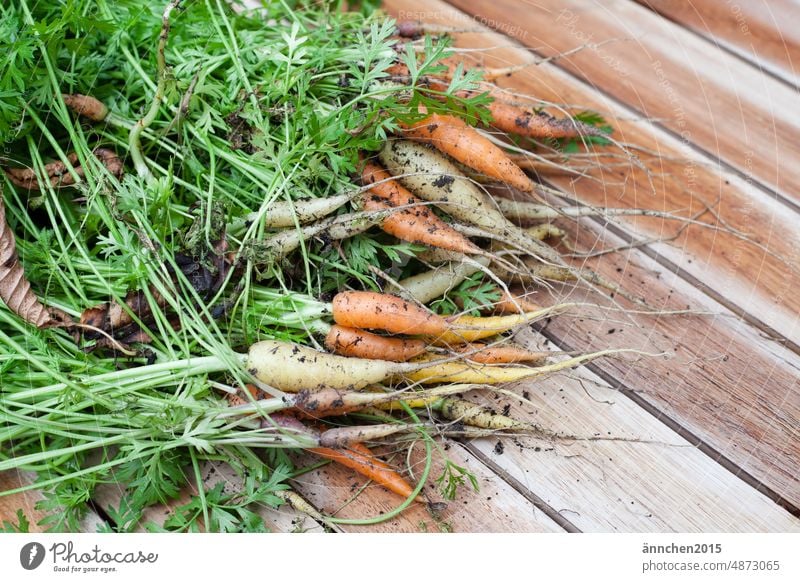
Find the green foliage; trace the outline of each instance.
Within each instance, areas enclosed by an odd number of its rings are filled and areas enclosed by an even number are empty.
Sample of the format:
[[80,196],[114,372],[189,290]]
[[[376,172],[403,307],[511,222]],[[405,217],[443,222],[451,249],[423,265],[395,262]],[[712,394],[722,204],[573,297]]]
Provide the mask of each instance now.
[[2,520],[2,527],[0,527],[0,533],[29,533],[30,524],[22,509],[18,509],[16,513],[17,520],[16,524],[8,520]]
[[[421,268],[410,263],[420,248],[382,236],[357,236],[337,244],[311,239],[283,265],[274,265],[258,285],[246,260],[225,276],[211,294],[204,291],[214,259],[274,234],[248,219],[276,200],[324,197],[351,189],[359,151],[377,151],[400,120],[415,117],[418,106],[484,120],[489,96],[475,94],[477,73],[457,71],[449,87],[435,96],[423,77],[442,71],[441,60],[451,54],[448,41],[426,39],[424,52],[408,51],[403,57],[413,74],[411,88],[389,84],[386,70],[396,57],[393,23],[370,12],[340,12],[329,4],[268,2],[262,11],[239,13],[223,2],[196,0],[173,13],[166,53],[167,70],[158,72],[156,50],[165,0],[66,0],[55,2],[20,0],[0,6],[0,141],[8,152],[1,163],[34,168],[45,185],[44,165],[75,152],[85,174],[77,187],[30,192],[15,189],[5,176],[0,176],[9,222],[34,293],[74,316],[109,301],[123,304],[129,291],[140,291],[147,318],[141,325],[153,339],[135,355],[93,349],[96,339],[78,344],[62,329],[32,330],[0,304],[0,450],[13,450],[13,456],[0,456],[0,470],[18,467],[35,470],[45,497],[39,507],[48,514],[40,525],[54,531],[78,530],[98,483],[118,482],[125,493],[118,506],[107,509],[115,531],[133,531],[148,506],[173,500],[186,483],[190,461],[225,450],[245,477],[245,492],[231,495],[216,487],[190,500],[163,527],[170,531],[195,531],[208,515],[208,528],[217,531],[259,531],[264,526],[250,505],[274,505],[292,465],[285,450],[292,442],[270,443],[252,425],[220,417],[221,404],[209,381],[234,384],[245,379],[235,355],[257,334],[311,343],[300,309],[320,317],[311,302],[276,301],[269,293],[294,297],[301,293],[319,296],[345,287],[378,288],[376,269],[395,275]],[[165,98],[140,142],[152,180],[137,176],[129,164],[129,131],[151,104],[160,73],[166,81]],[[103,124],[88,124],[66,108],[59,95],[78,92],[100,98],[112,112]],[[452,292],[471,310],[491,300],[491,291],[476,280]],[[127,165],[121,181],[105,170],[92,152],[99,146],[113,149]],[[206,370],[195,367],[164,371],[162,367],[211,355],[220,360]],[[234,446],[255,441],[267,448],[263,460]],[[21,516],[17,525],[3,523],[4,529],[28,529]],[[127,314],[136,322],[141,314],[129,307]],[[178,264],[188,253],[197,264]],[[246,225],[232,236],[231,224]],[[265,18],[281,24],[265,27]]]
[[484,281],[484,276],[482,272],[477,272],[467,278],[449,291],[443,297],[432,302],[431,308],[442,314],[462,313],[476,315],[482,310],[490,308],[500,300],[501,293],[497,285],[490,281]]
[[467,469],[456,464],[447,459],[441,476],[437,478],[435,482],[439,491],[445,499],[450,501],[454,500],[460,487],[469,484],[475,492],[479,491],[479,484],[476,476]]

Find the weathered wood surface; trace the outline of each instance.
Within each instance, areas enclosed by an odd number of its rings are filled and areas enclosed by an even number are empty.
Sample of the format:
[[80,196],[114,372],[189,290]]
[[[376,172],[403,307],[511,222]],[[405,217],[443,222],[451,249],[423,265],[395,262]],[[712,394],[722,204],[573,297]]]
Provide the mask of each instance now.
[[686,1],[664,0],[636,0],[672,21],[696,32],[762,69],[796,86],[800,85],[800,10],[795,0],[752,0],[744,1],[694,0]]
[[800,117],[796,113],[797,91],[644,7],[629,0],[546,0],[521,4],[516,0],[499,0],[487,3],[468,0],[453,0],[452,4],[487,22],[547,57],[565,52],[583,44],[609,42],[595,49],[589,48],[559,60],[558,64],[603,94],[614,98],[687,140],[693,148],[699,148],[730,165],[738,172],[776,192],[796,207],[800,201],[800,170],[793,162],[800,152]]

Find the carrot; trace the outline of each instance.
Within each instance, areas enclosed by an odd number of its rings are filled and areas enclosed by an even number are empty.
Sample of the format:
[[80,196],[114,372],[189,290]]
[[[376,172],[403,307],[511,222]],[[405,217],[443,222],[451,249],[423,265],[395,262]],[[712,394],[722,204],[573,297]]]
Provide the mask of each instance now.
[[512,295],[507,290],[500,290],[501,294],[500,299],[493,303],[492,309],[495,313],[502,314],[513,314],[523,312],[527,313],[542,310],[541,306],[520,296]]
[[518,346],[507,345],[499,346],[489,346],[477,343],[471,343],[453,348],[455,352],[464,354],[467,360],[478,363],[493,364],[520,363],[524,362],[529,363],[540,363],[553,353],[545,351],[530,351]]
[[437,336],[451,328],[447,320],[426,309],[409,302],[397,296],[366,291],[347,291],[338,293],[334,298],[332,304],[332,312],[335,323],[348,327],[371,329],[381,329],[394,333],[414,335],[428,335]]
[[453,116],[434,113],[408,126],[404,135],[431,145],[467,166],[485,175],[507,184],[524,192],[532,192],[534,188],[531,180],[502,150],[460,119]]
[[[329,459],[353,470],[406,499],[410,497],[414,491],[413,487],[396,471],[383,461],[379,460],[365,445],[358,443],[353,443],[346,449],[333,449],[325,447],[319,447],[307,449],[311,452],[324,458]],[[424,503],[424,499],[418,497],[414,500]]]
[[[528,107],[523,107],[508,102],[508,96],[497,86],[489,82],[481,82],[478,89],[460,91],[455,94],[459,97],[468,98],[487,92],[494,99],[486,106],[492,117],[491,125],[505,132],[535,139],[577,138],[583,136],[603,136],[602,132],[593,126],[571,118],[557,118],[544,112],[537,112]],[[451,81],[451,74],[422,76],[417,81],[417,87],[426,87],[430,89],[429,96],[441,100],[446,100],[446,92]],[[406,82],[411,78],[407,66],[397,62],[385,71],[397,82]],[[493,71],[490,76],[498,74]]]
[[[263,219],[265,228],[277,228],[292,227],[298,224],[303,225],[316,222],[328,216],[353,198],[356,193],[346,193],[328,197],[314,198],[303,198],[290,201],[275,201],[266,208]],[[247,216],[247,222],[251,223],[258,219],[262,213],[254,212]]]
[[403,338],[385,337],[362,330],[334,324],[325,338],[325,347],[330,351],[344,356],[371,359],[377,359],[400,362],[409,360],[424,353],[426,349],[426,344],[423,340]]
[[[60,160],[52,162],[44,166],[44,172],[51,186],[55,188],[70,186],[76,184],[75,176],[68,170],[71,165],[77,178],[83,178],[85,171],[81,165],[77,165],[79,156],[74,152],[67,155],[69,166]],[[16,186],[30,190],[40,190],[39,179],[35,170],[27,168],[6,168],[5,172],[10,181]],[[113,176],[120,177],[123,171],[123,163],[113,150],[101,147],[96,149],[92,152]]]
[[556,118],[544,112],[535,112],[530,109],[513,105],[496,98],[487,106],[493,118],[491,124],[498,129],[510,133],[535,139],[577,138],[581,136],[596,135],[603,135],[596,128],[571,118]]
[[356,235],[381,222],[390,213],[382,212],[359,212],[330,217],[314,224],[295,229],[288,229],[261,241],[251,241],[251,244],[243,249],[244,256],[252,261],[257,265],[270,265],[282,260],[298,248],[306,241],[315,237],[323,237],[329,240],[342,240]]
[[330,388],[346,390],[358,390],[400,374],[408,370],[409,364],[357,358],[349,358],[320,352],[304,346],[271,340],[265,340],[250,346],[246,361],[246,369],[263,383],[286,392],[298,392],[304,389],[315,389]]
[[79,115],[96,122],[100,122],[106,119],[109,112],[107,106],[95,98],[90,96],[79,94],[63,94],[62,97],[66,106]]
[[[438,202],[441,209],[465,224],[452,226],[463,233],[469,231],[473,235],[502,239],[542,259],[559,264],[564,261],[555,250],[530,236],[503,216],[491,198],[466,178],[450,160],[437,151],[410,140],[394,140],[386,144],[379,154],[381,161],[390,172],[398,176],[398,180],[416,194],[429,202]],[[470,228],[468,224],[479,228]]]
[[[620,349],[616,350],[605,350],[583,354],[556,362],[536,367],[512,366],[499,366],[461,362],[444,362],[419,368],[419,370],[403,373],[405,380],[422,383],[439,383],[446,382],[480,384],[496,384],[514,382],[528,378],[542,377],[550,374],[575,367],[604,356],[628,352],[643,353],[637,350]],[[428,355],[415,359],[420,363],[429,363],[437,358]]]
[[468,425],[491,430],[524,430],[530,428],[529,424],[515,420],[503,414],[499,414],[461,398],[453,397],[442,398],[442,404],[439,409],[441,414],[445,419],[464,423]]
[[514,313],[507,315],[484,317],[465,315],[459,316],[450,321],[450,329],[433,337],[437,345],[460,344],[480,340],[512,329],[521,325],[558,314],[574,306],[574,303],[564,303],[525,313]]
[[[383,220],[381,227],[384,231],[400,239],[408,242],[425,244],[429,246],[443,248],[467,254],[478,253],[482,250],[441,220],[429,207],[422,205],[411,208],[402,208],[390,214]],[[362,181],[364,185],[375,184],[363,198],[364,210],[384,210],[405,205],[422,204],[420,200],[395,180],[386,181],[392,176],[376,163],[367,162],[362,172]]]
[[468,260],[462,255],[460,260],[451,260],[439,265],[434,269],[409,277],[398,282],[398,294],[409,299],[413,299],[424,304],[443,295],[480,269],[489,265],[490,259],[484,256],[478,256]]
[[447,381],[460,384],[502,383],[544,374],[580,364],[593,358],[620,351],[598,352],[536,368],[477,365],[453,361],[443,361],[423,356],[412,362],[396,362],[351,358],[320,352],[304,346],[272,340],[265,340],[252,345],[244,359],[245,367],[252,375],[265,384],[283,391],[295,393],[304,390],[321,390],[327,388],[346,390],[357,390],[392,379],[426,383],[438,383]]

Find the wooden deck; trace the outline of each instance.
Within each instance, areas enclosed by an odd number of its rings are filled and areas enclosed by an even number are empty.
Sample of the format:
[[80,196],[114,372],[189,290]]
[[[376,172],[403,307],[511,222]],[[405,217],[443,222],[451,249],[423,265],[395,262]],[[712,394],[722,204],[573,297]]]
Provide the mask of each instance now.
[[[800,531],[800,271],[800,117],[797,113],[800,58],[800,6],[789,0],[743,2],[635,0],[491,0],[387,0],[385,10],[403,19],[417,19],[471,31],[457,35],[459,46],[487,49],[471,55],[492,66],[527,63],[554,56],[586,43],[596,44],[575,54],[528,67],[501,81],[503,86],[553,102],[585,105],[607,115],[619,140],[657,152],[659,161],[650,176],[633,166],[616,167],[595,175],[603,180],[548,175],[546,182],[572,203],[695,212],[710,204],[728,227],[747,234],[757,245],[720,230],[691,226],[671,242],[647,242],[675,233],[676,225],[644,218],[584,219],[569,228],[571,237],[582,251],[638,242],[634,249],[589,259],[587,265],[661,309],[695,309],[709,314],[657,317],[604,310],[557,319],[524,333],[524,341],[574,350],[628,347],[669,355],[656,358],[603,360],[572,373],[518,388],[529,393],[530,404],[512,406],[512,414],[587,440],[555,442],[524,439],[499,449],[495,440],[451,444],[447,455],[479,476],[480,493],[465,491],[438,516],[416,506],[394,520],[369,528],[346,526],[345,531],[482,531],[543,532],[566,531]],[[345,469],[331,466],[304,475],[294,487],[317,508],[345,517],[372,516],[396,506],[395,497],[372,484],[351,503],[353,492],[364,483]],[[312,518],[265,509],[264,517],[276,531],[320,530]],[[0,522],[21,507],[33,518],[36,493],[0,498]],[[94,501],[100,513],[119,498],[120,491],[106,486]],[[0,490],[26,480],[27,475],[0,475]],[[93,530],[103,517],[90,515],[85,528]],[[157,508],[151,517],[162,520],[170,508]],[[558,300],[542,292],[541,302]]]

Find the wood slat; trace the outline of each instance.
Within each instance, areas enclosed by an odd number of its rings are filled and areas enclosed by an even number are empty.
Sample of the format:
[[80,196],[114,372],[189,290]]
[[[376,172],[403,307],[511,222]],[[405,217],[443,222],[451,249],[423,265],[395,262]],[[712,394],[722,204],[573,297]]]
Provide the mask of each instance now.
[[[575,373],[511,387],[515,393],[526,393],[529,401],[523,404],[505,397],[498,398],[486,393],[471,399],[497,410],[510,403],[510,414],[561,434],[587,438],[640,440],[636,442],[607,440],[586,441],[519,438],[499,449],[496,439],[479,439],[471,445],[515,480],[530,489],[582,531],[638,532],[777,531],[800,531],[800,521],[715,462],[622,394],[609,388],[598,378],[584,369]],[[547,342],[536,332],[525,331],[519,339],[533,349],[548,348]]]
[[[45,531],[37,524],[48,514],[36,508],[36,504],[43,499],[41,492],[36,490],[29,490],[19,493],[0,497],[0,521],[7,520],[18,526],[17,511],[21,509],[30,524],[29,531],[33,533]],[[9,491],[33,483],[35,478],[32,473],[15,471],[0,472],[0,491]],[[82,521],[80,531],[89,532],[95,532],[106,523],[94,511],[89,511]]]
[[760,68],[796,86],[800,83],[798,72],[800,65],[800,7],[795,0],[750,0],[746,2],[722,2],[715,0],[693,0],[689,2],[677,2],[673,0],[636,0],[643,5],[707,38]]
[[[751,328],[726,317],[717,320],[664,318],[660,321],[637,315],[623,334],[607,335],[609,327],[589,321],[557,320],[549,329],[577,349],[610,345],[675,350],[680,357],[634,369],[613,361],[599,366],[609,374],[635,389],[647,389],[649,401],[781,494],[798,503],[797,405],[797,357],[769,343]],[[663,209],[696,208],[698,199],[710,203],[723,194],[722,216],[733,226],[766,233],[765,241],[791,264],[797,264],[796,216],[773,203],[741,179],[712,170],[702,158],[682,148],[676,140],[630,115],[551,66],[541,66],[526,74],[517,74],[508,81],[517,91],[557,102],[577,103],[612,111],[612,121],[621,139],[657,151],[663,156],[660,169],[670,174],[659,180],[654,196],[640,176],[627,170],[602,173],[603,180],[626,180],[626,188],[610,191],[590,180],[551,179],[577,199],[605,206],[649,206]],[[791,338],[797,338],[799,305],[791,292],[798,278],[786,275],[784,263],[711,231],[692,228],[674,247],[658,245],[659,253],[668,254],[680,268],[695,276],[713,294],[752,311]],[[665,267],[636,252],[591,262],[601,273],[613,279],[622,279],[625,288],[647,298],[654,306],[672,309],[690,305],[720,311],[720,306],[678,278],[666,276]],[[476,28],[477,22],[443,3],[405,0],[387,4],[395,14],[402,9],[409,16],[462,28]],[[498,34],[463,35],[464,46],[508,46],[508,39]],[[495,60],[514,65],[530,58],[526,51],[509,48],[490,51]],[[658,235],[662,228],[639,221],[620,221],[627,229],[635,225],[644,232]],[[675,165],[666,158],[689,156],[691,176],[682,175],[686,164]],[[529,13],[519,11],[515,24],[524,23]],[[727,356],[727,361],[710,363],[705,360]],[[544,26],[529,26],[532,34]]]
[[797,91],[759,71],[679,26],[628,0],[597,2],[593,0],[543,0],[521,6],[516,0],[499,0],[487,3],[477,3],[470,0],[453,0],[452,4],[488,22],[546,56],[564,52],[588,42],[596,43],[614,39],[620,40],[558,60],[558,64],[601,91],[612,96],[665,127],[734,167],[752,180],[766,185],[797,206],[800,198],[800,168],[790,162],[800,156],[800,118],[796,113]]

